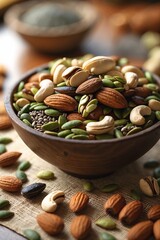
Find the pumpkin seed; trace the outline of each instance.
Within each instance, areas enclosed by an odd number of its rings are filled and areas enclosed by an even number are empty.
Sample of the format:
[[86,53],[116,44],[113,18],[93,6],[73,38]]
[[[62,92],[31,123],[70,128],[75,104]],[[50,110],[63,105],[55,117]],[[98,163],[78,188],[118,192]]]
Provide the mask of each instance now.
[[12,139],[7,137],[0,137],[0,144],[8,144],[12,142]]
[[123,84],[127,83],[125,82],[127,81],[119,76],[114,76],[115,81],[117,81]]
[[119,129],[115,129],[115,134],[116,138],[120,138],[123,137],[123,134]]
[[76,134],[72,133],[68,135],[64,138],[68,139],[72,139],[73,135],[74,137],[75,135]]
[[20,119],[23,120],[25,119],[28,120],[31,124],[32,120],[31,116],[27,113],[23,113],[22,115],[21,113]]
[[34,110],[45,110],[49,107],[44,105],[43,105],[41,106],[36,106],[35,105]]
[[35,109],[33,108],[40,106],[44,106],[44,104],[43,103],[39,103],[35,102],[31,105],[30,103],[30,111],[33,110]]
[[121,82],[117,81],[114,81],[114,84],[116,88],[122,87],[123,86]]
[[68,135],[71,134],[71,130],[62,130],[64,131],[60,131],[58,134],[59,137],[64,138]]
[[116,117],[120,119],[122,119],[122,111],[118,109],[114,109],[113,111]]
[[122,112],[122,118],[127,118],[129,115],[131,111],[131,108],[127,107],[129,108],[125,108]]
[[114,83],[109,79],[105,78],[103,80],[102,78],[103,86],[113,88],[115,87]]
[[109,139],[113,139],[113,136],[109,134],[103,134],[99,135],[96,135],[96,139],[98,140]]
[[81,98],[81,96],[77,95],[76,94],[75,99],[78,103],[79,102]]
[[155,114],[157,119],[160,121],[160,111],[156,111]]
[[157,91],[152,91],[152,95],[153,94],[156,96],[160,99],[160,93],[156,92]]
[[0,154],[1,154],[7,151],[6,146],[4,144],[0,144]]
[[24,113],[29,113],[30,108],[30,104],[27,104],[23,107],[22,108],[20,111],[20,115]]
[[112,230],[116,228],[116,224],[111,218],[107,217],[101,217],[103,218],[99,218],[95,223],[96,225],[100,227],[108,230]]
[[26,119],[21,120],[27,125],[27,126],[32,127],[32,124]]
[[106,79],[107,80],[114,81],[115,80],[113,76],[107,75],[105,75],[103,80]]
[[115,120],[114,124],[115,126],[119,126],[127,124],[128,120],[126,119],[118,119],[120,120]]
[[75,135],[71,138],[73,139],[82,140],[88,140],[89,138],[89,136],[87,135],[82,135],[78,134],[80,135]]
[[27,182],[27,175],[25,174],[26,173],[20,170],[17,170],[16,173],[16,177],[22,181],[23,183]]
[[159,162],[155,160],[150,160],[146,162],[145,162],[143,166],[145,168],[150,169],[151,168],[155,168],[159,166]]
[[34,95],[38,92],[38,88],[34,87],[32,87],[31,90],[32,94]]
[[10,202],[8,200],[2,199],[0,201],[0,209],[1,209],[10,205]]
[[26,84],[22,81],[21,81],[18,86],[18,92],[22,91],[24,87],[24,84]]
[[108,184],[104,186],[100,189],[100,190],[105,193],[110,193],[116,191],[118,188],[119,190],[119,185],[117,184]]
[[147,97],[146,96],[145,101],[148,101],[153,99],[159,101],[160,101],[160,98],[154,95],[152,95]]
[[81,123],[82,125],[82,121],[80,120],[73,120],[69,121],[65,123],[60,127],[65,130],[66,130],[74,128],[80,125]]
[[154,169],[153,175],[156,179],[160,178],[160,167],[158,167]]
[[13,103],[14,110],[15,109],[18,113],[20,111],[20,107],[15,103]]
[[5,219],[13,217],[14,213],[10,211],[6,210],[0,210],[0,219]]
[[41,240],[41,238],[39,234],[39,232],[38,234],[35,230],[29,229],[27,229],[23,231],[24,236],[29,240]]
[[140,192],[134,189],[131,189],[130,193],[131,192],[130,196],[134,199],[137,200],[141,200],[141,196]]
[[46,187],[46,184],[42,183],[34,183],[32,184],[27,186],[22,189],[21,193],[24,197],[29,199],[35,197],[41,193]]
[[67,122],[67,118],[63,115],[60,115],[58,119],[58,124],[60,128],[61,128],[63,124]]
[[106,232],[102,232],[104,233],[99,233],[99,238],[100,236],[99,240],[116,240],[116,238],[112,235]]
[[18,92],[14,94],[14,98],[19,99],[19,98],[23,98],[23,94],[21,90],[20,92]]
[[123,92],[125,90],[124,87],[115,87],[117,88],[113,88],[119,92]]
[[145,71],[144,75],[145,73],[145,76],[150,83],[154,83],[155,81],[152,74],[148,71]]
[[143,129],[141,127],[135,127],[132,129],[126,134],[128,136],[139,132]]
[[44,131],[44,133],[49,135],[56,136],[59,134],[57,132],[49,131]]
[[52,171],[48,170],[43,170],[39,172],[38,171],[37,177],[41,179],[49,180],[54,178],[54,173]]
[[47,109],[44,111],[46,115],[53,117],[57,117],[61,115],[61,112],[57,111],[59,110],[51,109]]
[[28,161],[23,161],[19,164],[18,169],[19,170],[24,171],[28,169],[29,167],[30,169],[31,163]]
[[57,129],[59,127],[58,122],[59,121],[51,121],[53,122],[49,122],[47,123],[42,125],[42,130],[44,131],[48,130],[46,131],[51,131]]
[[88,192],[89,192],[93,191],[94,187],[93,183],[88,181],[87,181],[83,183],[83,189]]
[[62,82],[56,85],[57,87],[61,87],[66,86],[66,82]]
[[87,132],[85,130],[77,128],[72,128],[71,131],[72,132],[75,134],[80,135],[87,135]]

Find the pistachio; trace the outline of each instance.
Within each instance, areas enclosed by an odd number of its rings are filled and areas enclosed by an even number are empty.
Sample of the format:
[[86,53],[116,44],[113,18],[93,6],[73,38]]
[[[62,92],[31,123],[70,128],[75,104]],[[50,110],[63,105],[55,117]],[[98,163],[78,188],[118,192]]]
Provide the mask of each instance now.
[[88,192],[91,192],[94,188],[94,186],[92,182],[87,181],[83,183],[83,189]]
[[25,98],[21,98],[17,100],[16,103],[19,107],[23,107],[31,102],[28,102],[30,101]]
[[10,211],[6,210],[0,210],[0,219],[6,219],[10,218],[14,216],[14,213]]
[[22,181],[24,184],[27,180],[27,175],[25,174],[26,173],[20,170],[17,170],[16,173],[16,177]]
[[160,101],[154,99],[150,99],[148,103],[148,105],[152,110],[156,111],[160,111]]
[[116,228],[116,224],[111,218],[107,217],[101,217],[103,218],[99,218],[95,223],[96,225],[100,227],[108,230],[112,230]]
[[138,68],[138,67],[131,65],[127,65],[123,67],[122,66],[121,72],[124,74],[128,72],[132,72],[136,74],[137,74],[138,78],[144,77],[144,73],[142,72],[143,71]]
[[38,178],[47,180],[55,178],[54,177],[54,173],[52,171],[48,170],[43,170],[39,172],[38,171],[37,176]]
[[6,146],[4,144],[0,144],[0,154],[1,154],[7,151]]
[[39,233],[34,230],[30,229],[25,229],[23,232],[24,236],[29,240],[41,240],[41,238],[39,234]]
[[54,212],[56,210],[57,206],[57,204],[58,204],[64,201],[65,197],[65,195],[63,191],[61,191],[57,190],[57,191],[52,192],[47,195],[42,201],[41,206],[44,211],[49,212]]
[[99,234],[99,240],[116,240],[116,238],[112,235],[106,232],[102,232],[100,233]]
[[24,171],[28,169],[29,167],[30,169],[31,163],[28,161],[23,161],[19,164],[18,168],[19,170]]
[[141,191],[146,195],[151,197],[157,195],[159,195],[159,186],[156,179],[150,176],[140,179],[140,182],[139,183]]
[[100,189],[102,193],[103,192],[106,193],[110,193],[116,191],[118,188],[119,190],[119,186],[120,185],[116,184],[112,183],[114,184],[108,184],[104,186]]
[[135,88],[137,86],[138,82],[138,77],[136,73],[132,72],[127,72],[125,73],[126,85],[130,88]]
[[45,189],[46,185],[47,184],[41,183],[34,183],[32,184],[27,186],[23,188],[22,189],[21,193],[24,197],[29,199],[35,197],[39,194]]
[[5,208],[3,207],[7,207],[11,204],[10,203],[9,201],[4,199],[0,199],[0,209]]

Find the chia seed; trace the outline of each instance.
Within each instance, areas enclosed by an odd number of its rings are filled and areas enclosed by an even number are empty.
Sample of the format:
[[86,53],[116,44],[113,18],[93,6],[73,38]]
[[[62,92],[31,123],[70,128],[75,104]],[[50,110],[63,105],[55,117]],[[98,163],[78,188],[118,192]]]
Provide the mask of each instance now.
[[42,125],[55,120],[54,118],[46,115],[44,111],[45,110],[42,110],[38,111],[38,112],[34,110],[34,111],[29,112],[30,115],[32,120],[32,124],[33,128],[41,132],[43,132],[42,127]]

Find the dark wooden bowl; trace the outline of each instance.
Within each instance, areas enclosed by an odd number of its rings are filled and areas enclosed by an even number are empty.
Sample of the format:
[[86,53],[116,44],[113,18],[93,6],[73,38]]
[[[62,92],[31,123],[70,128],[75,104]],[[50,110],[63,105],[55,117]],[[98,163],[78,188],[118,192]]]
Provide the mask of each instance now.
[[[11,119],[13,125],[18,134],[29,148],[40,157],[64,171],[74,175],[86,177],[92,177],[103,176],[108,174],[132,162],[144,154],[153,147],[160,137],[160,122],[158,122],[152,126],[136,134],[119,139],[103,140],[78,140],[64,139],[48,135],[37,131],[29,127],[22,122],[16,115],[12,106],[13,95],[16,91],[18,85],[20,81],[26,81],[28,77],[40,70],[40,68],[36,68],[28,73],[22,77],[14,87],[6,95],[5,103],[7,111]],[[158,83],[160,83],[160,79],[156,76]],[[41,69],[43,70],[46,66],[42,66]]]

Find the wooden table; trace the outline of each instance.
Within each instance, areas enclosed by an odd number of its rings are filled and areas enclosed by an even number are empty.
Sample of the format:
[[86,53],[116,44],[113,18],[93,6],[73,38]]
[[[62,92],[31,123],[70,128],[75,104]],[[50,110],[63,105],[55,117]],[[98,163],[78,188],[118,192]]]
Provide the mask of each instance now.
[[[100,21],[93,30],[88,36],[83,43],[81,47],[74,52],[70,54],[75,56],[80,53],[82,54],[85,53],[90,52],[97,55],[120,55],[136,59],[136,63],[142,63],[146,56],[146,50],[142,46],[140,42],[139,36],[132,34],[123,34],[117,35],[114,31],[109,28],[107,21],[107,14],[118,10],[115,10],[114,6],[107,8],[107,5],[105,10],[104,8],[102,12],[100,8],[101,19]],[[47,62],[51,60],[57,56],[51,55],[45,55],[35,51],[22,40],[17,34],[13,32],[9,29],[2,23],[0,26],[0,64],[5,65],[8,71],[8,78],[7,76],[8,83],[5,87],[7,93],[8,84],[12,85],[23,73],[32,68],[39,65]],[[0,225],[0,240],[23,240],[23,237],[4,227]],[[133,47],[135,49],[133,52]]]

